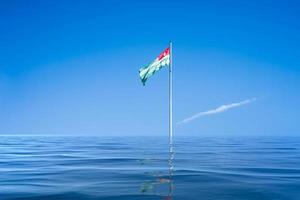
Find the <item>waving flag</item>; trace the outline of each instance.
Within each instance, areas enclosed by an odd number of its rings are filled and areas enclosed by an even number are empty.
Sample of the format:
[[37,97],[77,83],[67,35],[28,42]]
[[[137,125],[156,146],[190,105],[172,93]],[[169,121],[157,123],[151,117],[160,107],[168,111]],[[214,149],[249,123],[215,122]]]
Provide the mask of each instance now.
[[143,84],[143,86],[149,77],[150,77],[158,71],[163,67],[165,66],[169,66],[170,64],[170,47],[169,47],[165,49],[153,62],[146,66],[141,68],[139,71],[139,75],[141,80]]

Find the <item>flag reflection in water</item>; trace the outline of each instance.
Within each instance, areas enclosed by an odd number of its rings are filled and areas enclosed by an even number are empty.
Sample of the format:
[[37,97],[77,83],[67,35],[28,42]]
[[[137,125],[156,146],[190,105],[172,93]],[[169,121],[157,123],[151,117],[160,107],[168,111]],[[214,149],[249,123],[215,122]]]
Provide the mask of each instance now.
[[[173,164],[174,157],[173,144],[169,144],[169,156],[167,165],[168,167],[168,174],[167,174],[163,172],[146,172],[145,174],[153,176],[153,180],[148,180],[143,183],[142,184],[140,188],[141,193],[146,194],[155,194],[160,196],[165,200],[172,200],[173,198],[173,189],[174,191],[173,182],[173,173],[174,169]],[[144,159],[141,163],[143,166],[149,162],[149,164],[154,160],[148,159]]]

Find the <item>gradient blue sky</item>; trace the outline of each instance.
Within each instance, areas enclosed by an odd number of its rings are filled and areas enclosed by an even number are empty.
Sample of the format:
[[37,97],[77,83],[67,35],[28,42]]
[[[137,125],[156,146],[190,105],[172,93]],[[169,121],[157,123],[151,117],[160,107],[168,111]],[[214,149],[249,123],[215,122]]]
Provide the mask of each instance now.
[[202,117],[173,128],[176,135],[191,135],[220,136],[233,135],[237,136],[260,135],[299,135],[300,92],[300,1],[284,1],[268,0],[238,1],[228,0],[196,1],[192,0],[178,1],[114,1],[11,1],[1,1],[0,10],[0,135],[23,134],[54,135],[61,134],[84,135],[166,135],[168,130],[168,76],[166,68],[162,70],[148,81],[146,87],[142,86],[138,76],[138,69],[153,60],[168,44],[169,39],[174,42],[174,121],[178,122],[197,113],[215,108],[222,105],[254,98],[259,99],[249,104],[219,114]]

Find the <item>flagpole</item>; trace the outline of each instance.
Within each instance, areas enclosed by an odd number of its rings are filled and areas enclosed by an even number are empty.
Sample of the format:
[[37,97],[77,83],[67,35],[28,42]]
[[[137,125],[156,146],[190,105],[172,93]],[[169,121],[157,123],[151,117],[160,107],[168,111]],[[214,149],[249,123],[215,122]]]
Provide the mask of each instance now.
[[172,199],[173,193],[173,182],[172,178],[173,174],[173,161],[174,157],[173,146],[173,123],[172,118],[173,112],[172,114],[173,108],[173,103],[172,105],[173,95],[173,79],[172,75],[173,71],[172,67],[173,63],[172,56],[173,54],[172,43],[171,41],[169,45],[170,51],[170,56],[169,75],[169,157],[168,161],[169,167],[169,189],[168,196],[171,200]]
[[170,58],[169,75],[169,145],[172,145],[173,143],[173,131],[172,114],[173,107],[172,102],[173,95],[172,97],[173,89],[173,80],[172,73],[173,69],[172,71],[173,60],[172,58],[173,54],[172,43],[171,41],[169,45],[170,49]]

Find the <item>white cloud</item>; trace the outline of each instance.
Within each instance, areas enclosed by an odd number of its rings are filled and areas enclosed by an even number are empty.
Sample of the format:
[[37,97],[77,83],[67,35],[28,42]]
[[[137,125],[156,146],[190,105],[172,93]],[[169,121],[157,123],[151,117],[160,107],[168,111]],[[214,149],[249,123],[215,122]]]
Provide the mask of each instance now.
[[187,123],[200,117],[210,115],[221,113],[233,108],[239,107],[250,103],[257,100],[255,99],[257,98],[251,98],[237,103],[233,103],[224,105],[222,105],[214,109],[202,112],[200,112],[179,122],[178,121],[177,125]]

